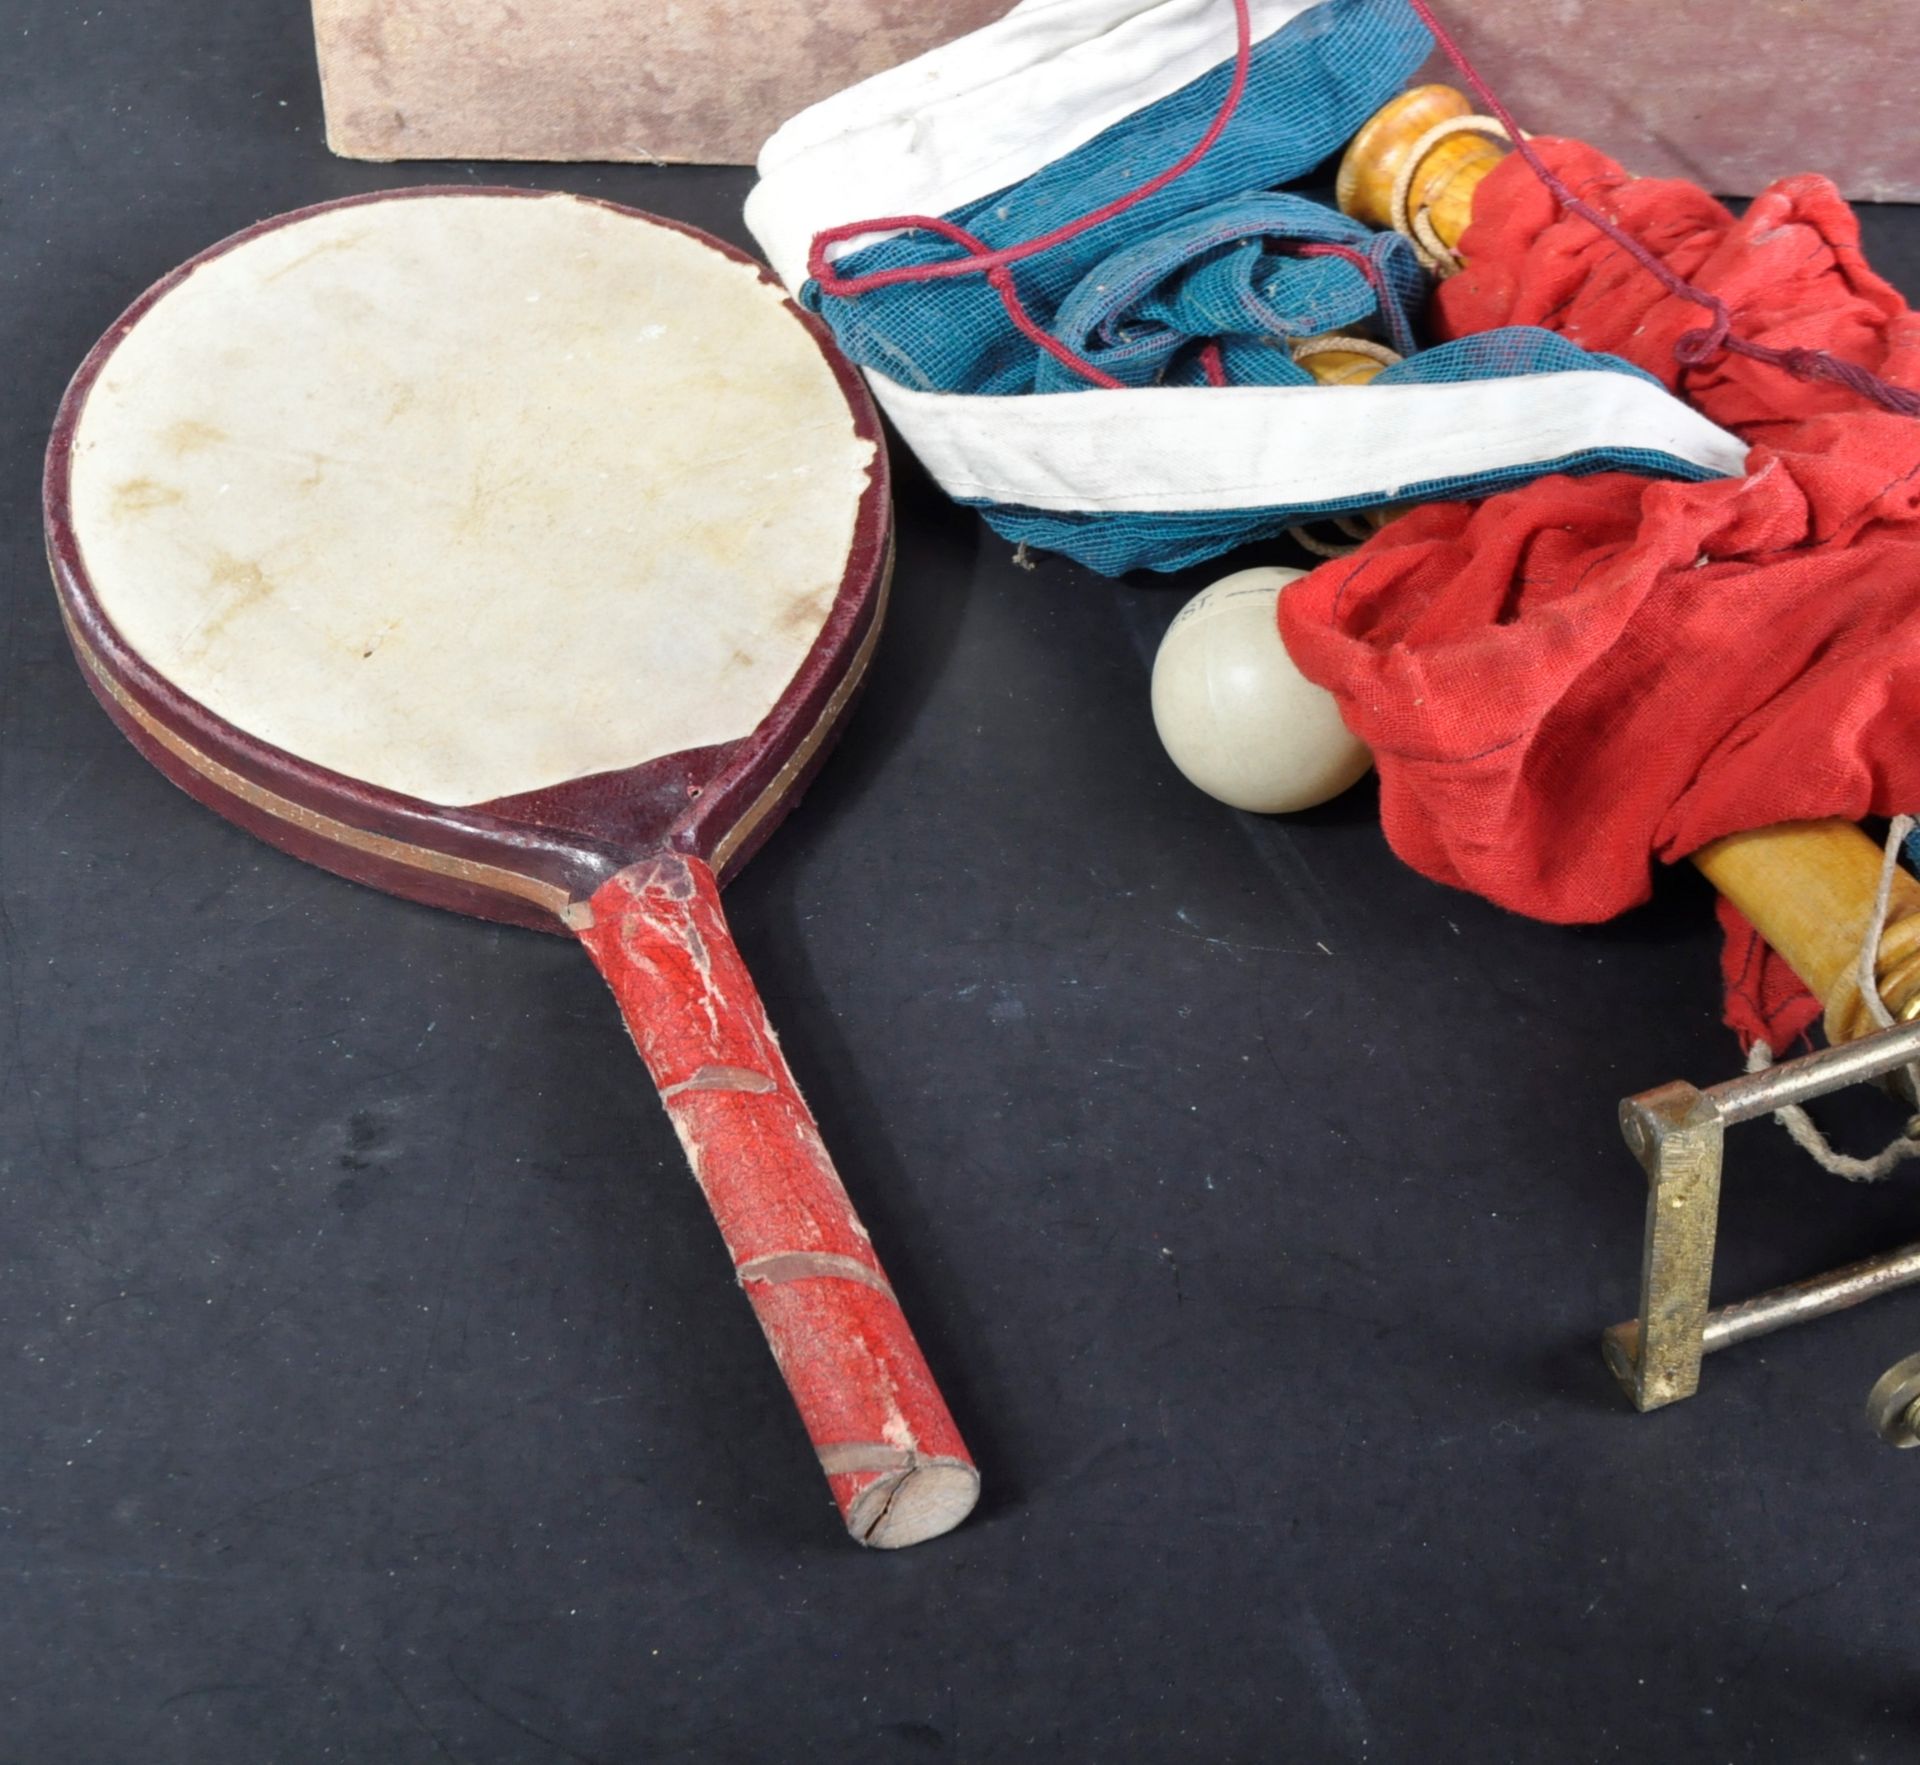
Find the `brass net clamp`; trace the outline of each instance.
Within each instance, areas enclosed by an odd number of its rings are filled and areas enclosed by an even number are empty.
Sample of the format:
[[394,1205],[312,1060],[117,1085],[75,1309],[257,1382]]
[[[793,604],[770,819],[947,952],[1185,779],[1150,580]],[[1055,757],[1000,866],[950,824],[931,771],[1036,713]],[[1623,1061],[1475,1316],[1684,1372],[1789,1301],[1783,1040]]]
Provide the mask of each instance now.
[[1701,1090],[1685,1082],[1671,1083],[1623,1100],[1619,1112],[1623,1136],[1648,1176],[1649,1188],[1638,1317],[1606,1330],[1602,1347],[1607,1363],[1641,1412],[1691,1397],[1698,1388],[1704,1355],[1920,1282],[1920,1243],[1716,1309],[1709,1305],[1726,1128],[1901,1069],[1920,1057],[1920,1023],[1907,1023]]

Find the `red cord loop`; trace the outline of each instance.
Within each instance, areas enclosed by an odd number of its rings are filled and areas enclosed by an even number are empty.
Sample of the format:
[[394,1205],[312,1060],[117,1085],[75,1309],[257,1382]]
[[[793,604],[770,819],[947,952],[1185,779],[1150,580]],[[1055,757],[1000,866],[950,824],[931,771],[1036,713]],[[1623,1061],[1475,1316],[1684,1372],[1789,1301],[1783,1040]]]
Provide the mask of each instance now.
[[1345,261],[1358,270],[1373,288],[1384,304],[1388,297],[1380,271],[1374,261],[1362,251],[1352,246],[1331,242],[1315,242],[1293,247],[1294,254],[1303,257],[1333,257]]
[[[1250,0],[1233,0],[1236,22],[1235,68],[1224,102],[1201,139],[1175,163],[1131,191],[1040,236],[995,251],[974,235],[941,217],[914,215],[878,218],[843,224],[815,234],[809,251],[808,274],[828,297],[852,298],[884,288],[983,273],[998,294],[1013,325],[1055,359],[1097,386],[1116,389],[1123,385],[1038,326],[1021,301],[1009,266],[1084,234],[1138,205],[1179,179],[1202,160],[1223,135],[1242,102],[1249,79],[1253,45]],[[855,277],[842,277],[834,271],[827,255],[830,248],[870,233],[929,231],[963,248],[965,256],[924,264],[904,265]]]
[[1698,366],[1704,364],[1728,345],[1732,329],[1731,313],[1725,302],[1716,296],[1697,291],[1701,304],[1708,308],[1711,317],[1708,325],[1685,333],[1673,345],[1673,355],[1683,366]]

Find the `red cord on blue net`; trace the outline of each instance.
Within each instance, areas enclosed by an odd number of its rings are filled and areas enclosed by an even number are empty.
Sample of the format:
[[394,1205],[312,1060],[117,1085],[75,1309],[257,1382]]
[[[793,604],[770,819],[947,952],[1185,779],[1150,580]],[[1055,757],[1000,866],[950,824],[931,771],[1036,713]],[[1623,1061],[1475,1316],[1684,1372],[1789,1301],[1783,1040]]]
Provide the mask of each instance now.
[[[807,272],[827,296],[852,299],[883,288],[979,274],[995,289],[1014,327],[1052,357],[1096,386],[1119,390],[1123,385],[1042,327],[1025,308],[1013,279],[1012,266],[1102,225],[1167,187],[1197,165],[1221,138],[1245,95],[1251,66],[1252,36],[1249,0],[1232,0],[1236,23],[1235,71],[1223,104],[1201,139],[1175,163],[1133,190],[1045,234],[998,250],[942,217],[919,215],[881,217],[839,225],[814,235]],[[1722,350],[1776,366],[1804,380],[1824,379],[1844,386],[1897,414],[1920,417],[1920,395],[1822,350],[1768,347],[1737,335],[1727,303],[1684,278],[1613,220],[1580,198],[1539,156],[1512,115],[1437,18],[1427,0],[1407,0],[1482,104],[1506,127],[1515,150],[1564,211],[1586,220],[1676,296],[1705,308],[1709,323],[1678,338],[1673,355],[1685,366],[1700,366]],[[843,277],[832,270],[829,249],[872,233],[929,231],[963,248],[964,257]],[[1299,256],[1337,256],[1355,263],[1378,288],[1378,271],[1361,252],[1331,243],[1301,245]],[[1209,385],[1228,383],[1217,342],[1201,352],[1201,361]]]
[[[826,296],[849,299],[887,287],[983,273],[1018,330],[1062,364],[1098,386],[1117,390],[1125,384],[1104,372],[1038,324],[1023,305],[1013,279],[1011,265],[1048,250],[1114,218],[1173,183],[1201,161],[1224,133],[1245,94],[1251,65],[1252,31],[1249,0],[1233,0],[1237,35],[1234,74],[1223,105],[1202,138],[1174,164],[1130,192],[1041,236],[996,251],[963,228],[936,216],[886,217],[842,225],[817,233],[812,242],[807,270]],[[873,232],[929,231],[963,247],[968,256],[928,264],[901,266],[852,278],[837,276],[826,255],[831,247]]]

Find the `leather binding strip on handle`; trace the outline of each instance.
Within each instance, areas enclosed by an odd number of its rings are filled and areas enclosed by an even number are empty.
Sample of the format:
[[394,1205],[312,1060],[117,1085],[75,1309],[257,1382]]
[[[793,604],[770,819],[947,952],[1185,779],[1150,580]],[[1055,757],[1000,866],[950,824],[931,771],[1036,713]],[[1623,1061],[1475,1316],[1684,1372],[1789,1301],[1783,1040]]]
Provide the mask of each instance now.
[[670,853],[636,863],[608,880],[591,899],[591,921],[577,933],[610,985],[722,1233],[737,1275],[780,1367],[850,1532],[862,1544],[892,1549],[945,1533],[974,1506],[980,1480],[786,1062],[752,979],[729,934],[712,871],[696,857]]
[[[1693,861],[1822,1001],[1828,1040],[1838,1045],[1878,1028],[1856,981],[1859,953],[1870,924],[1882,868],[1882,849],[1853,823],[1830,820],[1773,826],[1724,838],[1695,853]],[[1480,184],[1512,149],[1483,131],[1466,95],[1446,85],[1426,85],[1406,91],[1371,118],[1349,146],[1338,172],[1337,197],[1343,213],[1377,227],[1399,226],[1448,273]],[[1896,1022],[1920,1018],[1920,882],[1897,870],[1876,966],[1882,998]],[[1436,242],[1448,256],[1431,253]]]

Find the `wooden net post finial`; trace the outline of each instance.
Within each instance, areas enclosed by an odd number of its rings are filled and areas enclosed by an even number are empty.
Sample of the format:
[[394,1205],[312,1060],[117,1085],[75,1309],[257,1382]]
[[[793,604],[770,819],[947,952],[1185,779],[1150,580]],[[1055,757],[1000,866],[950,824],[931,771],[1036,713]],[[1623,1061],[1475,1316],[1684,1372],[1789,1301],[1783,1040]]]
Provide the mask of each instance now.
[[1475,115],[1469,98],[1452,87],[1437,84],[1415,88],[1383,107],[1362,129],[1343,156],[1335,187],[1341,211],[1372,226],[1397,231],[1412,240],[1428,268],[1447,275],[1459,267],[1456,249],[1469,224],[1474,196],[1481,182],[1509,153],[1500,138],[1507,132],[1497,120]]
[[1294,361],[1310,373],[1318,384],[1329,386],[1369,383],[1388,367],[1404,359],[1398,353],[1385,345],[1357,333],[1333,332],[1295,340],[1289,351]]
[[1443,83],[1410,88],[1383,107],[1358,132],[1343,155],[1336,177],[1336,202],[1342,213],[1378,229],[1392,227],[1392,194],[1413,146],[1437,123],[1471,114],[1473,106],[1463,93]]

